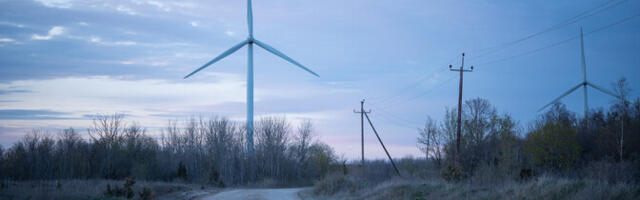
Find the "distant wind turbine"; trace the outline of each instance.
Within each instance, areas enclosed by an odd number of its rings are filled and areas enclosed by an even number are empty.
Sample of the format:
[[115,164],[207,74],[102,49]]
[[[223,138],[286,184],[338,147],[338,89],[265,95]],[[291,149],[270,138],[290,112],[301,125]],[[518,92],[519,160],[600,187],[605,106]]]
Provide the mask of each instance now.
[[254,148],[253,141],[253,131],[254,133],[253,118],[253,44],[255,44],[269,52],[274,54],[308,72],[319,78],[319,75],[289,57],[283,53],[268,45],[258,40],[253,37],[253,26],[252,5],[251,0],[247,0],[247,12],[248,34],[249,34],[248,38],[232,47],[183,78],[185,79],[193,75],[203,69],[213,64],[238,50],[243,46],[248,45],[248,59],[247,82],[247,119],[246,123],[247,131],[247,149],[250,156],[253,155]]
[[586,117],[588,113],[587,87],[589,86],[613,97],[619,98],[615,93],[593,84],[587,81],[586,70],[586,65],[584,49],[584,45],[582,27],[580,29],[581,55],[581,63],[583,76],[583,80],[584,81],[573,87],[566,92],[548,104],[539,109],[538,112],[542,111],[549,106],[560,101],[564,97],[578,89],[578,88],[583,87],[583,95],[584,117]]

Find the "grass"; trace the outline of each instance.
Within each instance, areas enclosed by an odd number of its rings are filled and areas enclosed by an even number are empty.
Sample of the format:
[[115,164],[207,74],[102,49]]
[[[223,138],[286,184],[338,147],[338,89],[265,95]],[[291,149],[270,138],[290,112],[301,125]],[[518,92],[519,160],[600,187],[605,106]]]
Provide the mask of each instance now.
[[[97,200],[104,199],[126,199],[121,197],[109,197],[104,195],[107,184],[112,186],[117,185],[121,187],[124,181],[106,180],[61,180],[57,181],[3,181],[3,187],[0,187],[0,199],[13,199],[17,200],[28,199],[32,200],[45,199],[62,199],[66,200],[85,199],[93,199]],[[136,194],[134,199],[139,199],[139,193],[144,188],[149,188],[156,199],[195,199],[199,196],[203,195],[216,193],[220,189],[201,185],[170,182],[160,182],[138,181],[131,187]]]
[[466,182],[454,183],[449,183],[442,180],[401,179],[397,178],[378,183],[368,183],[364,180],[348,176],[331,176],[317,183],[311,191],[301,195],[306,199],[402,199],[420,200],[425,199],[520,199],[524,200],[547,199],[640,199],[640,187],[637,185],[621,183],[612,183],[588,179],[569,179],[546,176],[542,176],[525,182],[509,181],[493,184],[482,184]]

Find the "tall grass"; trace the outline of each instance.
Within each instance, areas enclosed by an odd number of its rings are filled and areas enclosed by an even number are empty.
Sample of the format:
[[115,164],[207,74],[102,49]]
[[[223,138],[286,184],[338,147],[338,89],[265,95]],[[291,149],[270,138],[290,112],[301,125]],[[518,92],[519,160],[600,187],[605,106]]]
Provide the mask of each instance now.
[[[0,187],[0,199],[14,199],[19,200],[24,199],[37,200],[41,199],[43,200],[58,199],[62,200],[89,199],[120,199],[115,197],[108,197],[104,195],[108,183],[112,188],[117,185],[121,187],[124,181],[108,180],[97,180],[62,180],[56,181],[52,180],[42,181],[2,181],[3,187]],[[194,198],[200,194],[211,194],[217,192],[218,188],[207,187],[200,185],[169,182],[160,182],[138,181],[132,187],[137,199],[144,187],[150,189],[155,199],[190,199]]]
[[487,182],[479,182],[465,181],[457,183],[451,183],[438,179],[429,180],[419,179],[394,178],[378,183],[370,183],[363,179],[351,176],[332,175],[317,183],[308,197],[312,199],[426,199],[640,199],[640,189],[638,185],[627,183],[613,183],[591,179],[577,179],[561,178],[548,175],[544,175],[527,181],[505,181],[493,184],[487,184]]

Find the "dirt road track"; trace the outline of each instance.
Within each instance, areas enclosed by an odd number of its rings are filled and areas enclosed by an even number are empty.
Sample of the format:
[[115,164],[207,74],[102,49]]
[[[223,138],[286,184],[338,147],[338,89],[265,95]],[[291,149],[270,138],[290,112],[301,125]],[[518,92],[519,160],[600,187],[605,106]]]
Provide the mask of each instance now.
[[298,200],[300,199],[297,193],[307,188],[285,188],[283,189],[238,189],[221,192],[214,195],[201,198],[203,200]]

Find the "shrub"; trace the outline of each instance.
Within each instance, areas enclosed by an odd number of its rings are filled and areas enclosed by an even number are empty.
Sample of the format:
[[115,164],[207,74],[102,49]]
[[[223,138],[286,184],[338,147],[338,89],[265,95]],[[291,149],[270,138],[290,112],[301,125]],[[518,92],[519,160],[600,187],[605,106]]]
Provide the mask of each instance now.
[[549,122],[538,128],[529,134],[525,146],[525,150],[529,155],[535,165],[548,169],[566,171],[571,169],[580,156],[580,147],[578,143],[578,138],[576,132],[573,127],[561,123]]
[[313,189],[313,194],[318,195],[334,195],[341,192],[346,191],[353,193],[361,188],[361,184],[354,178],[350,176],[336,175],[330,175],[319,181],[315,185]]
[[105,196],[110,197],[125,197],[128,199],[134,198],[135,194],[132,188],[132,187],[135,183],[135,179],[128,177],[130,178],[126,178],[122,188],[117,185],[118,184],[114,185],[114,188],[111,188],[110,184],[107,184],[106,189],[104,193]]
[[457,182],[461,181],[464,177],[462,170],[460,167],[454,164],[448,164],[442,169],[441,174],[442,178],[447,181],[453,182]]
[[139,194],[139,198],[143,200],[150,200],[154,198],[154,195],[152,193],[150,188],[144,187],[143,187],[142,191],[137,194]]

